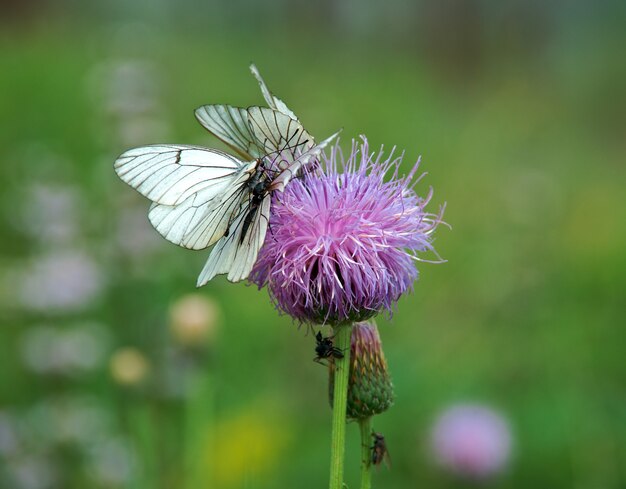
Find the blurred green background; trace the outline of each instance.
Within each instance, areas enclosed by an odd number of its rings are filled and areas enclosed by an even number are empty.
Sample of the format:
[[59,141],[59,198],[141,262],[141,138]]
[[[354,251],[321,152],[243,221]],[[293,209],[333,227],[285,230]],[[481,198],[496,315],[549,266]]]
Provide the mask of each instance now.
[[[405,149],[405,170],[421,155],[426,176],[416,190],[436,189],[431,210],[447,202],[445,219],[453,229],[439,228],[435,244],[447,264],[422,264],[414,293],[401,299],[393,318],[378,321],[397,394],[396,405],[373,422],[386,437],[394,465],[374,472],[374,487],[471,487],[473,483],[448,473],[435,462],[430,445],[431,426],[442,409],[462,401],[494,406],[510,423],[515,447],[506,471],[482,484],[500,488],[626,488],[626,344],[624,336],[626,265],[624,2],[454,1],[433,2],[283,1],[210,3],[206,2],[0,1],[0,409],[0,487],[9,489],[72,488],[319,488],[327,485],[330,426],[326,370],[313,362],[314,337],[274,310],[265,291],[219,278],[197,292],[193,285],[208,253],[183,250],[162,240],[146,221],[148,202],[116,178],[111,164],[128,147],[163,141],[221,147],[194,119],[192,110],[203,103],[260,104],[263,100],[247,65],[255,61],[271,89],[298,114],[308,130],[320,139],[343,126],[342,145],[348,149],[350,138],[366,133],[372,145]],[[358,487],[358,428],[349,425],[346,467],[349,487]]]

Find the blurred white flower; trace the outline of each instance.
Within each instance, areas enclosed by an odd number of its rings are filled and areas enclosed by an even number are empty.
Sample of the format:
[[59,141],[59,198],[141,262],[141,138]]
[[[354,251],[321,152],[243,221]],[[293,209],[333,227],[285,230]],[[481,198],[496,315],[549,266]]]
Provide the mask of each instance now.
[[476,404],[460,404],[446,409],[438,418],[432,430],[431,447],[437,462],[444,467],[457,475],[472,479],[484,479],[497,474],[506,468],[511,452],[512,439],[509,424],[503,416],[489,407]]
[[7,457],[18,451],[19,447],[19,438],[17,429],[14,419],[7,413],[0,410],[0,457]]
[[17,489],[49,489],[57,486],[58,473],[51,461],[43,455],[29,454],[22,457],[14,459],[7,466],[9,484],[6,488]]
[[33,406],[27,413],[26,421],[29,431],[30,443],[35,446],[48,447],[52,444],[74,444],[82,447],[86,447],[98,442],[108,436],[112,423],[110,415],[103,405],[95,397],[75,395],[77,396],[62,396],[44,400]]
[[94,94],[101,99],[106,112],[122,118],[153,111],[157,108],[158,93],[160,89],[160,75],[155,65],[150,60],[136,59],[125,59],[119,58],[106,61],[94,67],[89,75],[88,81]]
[[94,260],[87,254],[79,250],[67,250],[58,252],[51,252],[32,261],[19,272],[16,285],[19,303],[29,309],[48,313],[55,312],[69,312],[83,309],[91,304],[102,292],[104,285],[103,272]]
[[152,61],[144,59],[116,58],[102,63],[94,68],[87,79],[92,91],[102,108],[105,115],[112,119],[116,141],[123,146],[132,146],[166,138],[170,128],[162,115],[164,111],[160,101],[161,83],[161,75],[157,67]]
[[30,328],[22,338],[21,347],[22,357],[26,366],[36,373],[45,374],[53,373],[78,374],[91,370],[101,365],[109,344],[109,337],[105,328],[97,323],[79,323],[70,327],[62,329],[44,325]]
[[78,213],[82,206],[77,189],[71,186],[53,185],[38,183],[27,189],[22,201],[23,206],[20,221],[25,231],[46,245],[69,243],[76,237],[78,225]]
[[106,329],[102,325],[95,323],[83,323],[73,326],[71,330],[64,332],[61,342],[67,361],[67,370],[91,370],[101,365],[108,349],[109,340],[109,336]]
[[128,482],[132,477],[135,470],[136,462],[136,455],[130,444],[125,438],[119,437],[111,437],[100,442],[91,447],[89,452],[90,460],[90,472],[92,477],[105,487],[128,487]]

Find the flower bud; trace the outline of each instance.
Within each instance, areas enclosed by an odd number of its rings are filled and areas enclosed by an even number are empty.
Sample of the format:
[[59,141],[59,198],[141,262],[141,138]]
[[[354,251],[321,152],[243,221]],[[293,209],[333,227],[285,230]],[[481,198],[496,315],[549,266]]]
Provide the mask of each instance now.
[[[347,417],[354,419],[363,419],[384,412],[393,404],[394,398],[393,386],[391,381],[377,328],[373,322],[362,322],[352,325],[349,380],[347,406]],[[331,362],[329,384],[330,403],[333,404],[334,381],[334,362]]]

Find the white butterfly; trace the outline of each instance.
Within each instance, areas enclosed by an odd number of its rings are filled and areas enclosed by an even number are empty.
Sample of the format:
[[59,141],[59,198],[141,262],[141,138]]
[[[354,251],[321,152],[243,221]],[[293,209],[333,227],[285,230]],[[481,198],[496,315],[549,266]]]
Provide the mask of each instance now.
[[293,176],[303,167],[315,160],[327,144],[335,138],[336,134],[316,145],[286,105],[270,93],[255,67],[251,66],[270,108],[252,107],[246,109],[224,105],[207,105],[196,110],[196,116],[203,126],[235,150],[245,161],[217,150],[185,145],[155,145],[136,148],[123,153],[116,161],[114,167],[120,178],[153,202],[149,212],[149,219],[160,234],[173,243],[189,249],[203,249],[215,244],[197,282],[199,288],[218,274],[228,274],[227,278],[234,283],[248,277],[267,234],[272,192],[283,190]]

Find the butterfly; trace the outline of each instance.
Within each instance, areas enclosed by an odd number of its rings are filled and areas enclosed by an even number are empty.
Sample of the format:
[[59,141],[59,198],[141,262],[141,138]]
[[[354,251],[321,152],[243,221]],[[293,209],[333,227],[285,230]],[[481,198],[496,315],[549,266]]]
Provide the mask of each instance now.
[[169,241],[185,248],[199,250],[214,245],[197,282],[198,288],[219,274],[226,274],[229,281],[236,282],[247,278],[252,269],[265,238],[269,222],[272,192],[283,191],[290,180],[304,167],[315,162],[324,148],[336,137],[338,132],[316,145],[313,139],[283,102],[271,94],[253,64],[251,70],[258,81],[269,108],[261,107],[242,108],[226,105],[206,105],[196,109],[195,116],[204,127],[234,150],[239,158],[215,149],[173,144],[152,145],[131,149],[119,156],[114,165],[115,171],[121,179],[153,202],[148,213],[149,220],[158,232]]

